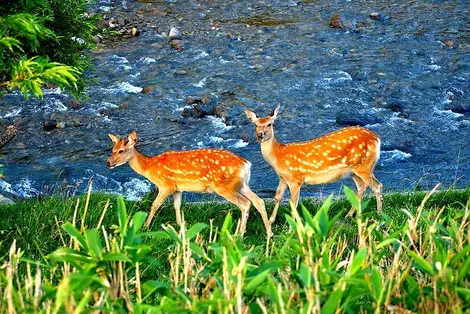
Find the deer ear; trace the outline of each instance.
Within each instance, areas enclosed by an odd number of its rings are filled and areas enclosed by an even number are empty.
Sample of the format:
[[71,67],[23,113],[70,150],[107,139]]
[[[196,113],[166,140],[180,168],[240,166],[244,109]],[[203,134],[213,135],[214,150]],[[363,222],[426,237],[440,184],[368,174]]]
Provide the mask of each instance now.
[[277,106],[272,112],[270,115],[274,121],[278,116],[280,111],[280,105],[277,105]]
[[116,136],[110,133],[108,135],[112,142],[115,144],[120,140],[119,136]]
[[133,131],[129,133],[128,138],[128,142],[130,146],[134,146],[136,144],[137,140],[137,133],[134,131]]
[[251,122],[255,123],[258,119],[258,118],[255,113],[247,109],[246,111],[245,109],[245,112],[247,116],[247,117]]

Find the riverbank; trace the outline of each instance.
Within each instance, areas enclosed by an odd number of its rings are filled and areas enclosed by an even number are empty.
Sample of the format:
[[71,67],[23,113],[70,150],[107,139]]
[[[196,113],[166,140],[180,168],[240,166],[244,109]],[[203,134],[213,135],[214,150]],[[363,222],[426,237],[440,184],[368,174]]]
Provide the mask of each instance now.
[[[27,258],[39,258],[52,252],[57,246],[57,241],[60,236],[60,227],[64,222],[73,220],[78,205],[78,211],[75,220],[80,221],[80,217],[86,202],[86,194],[78,197],[66,198],[55,196],[48,196],[41,198],[25,200],[12,205],[0,205],[0,231],[2,235],[2,240],[0,244],[0,256],[5,256],[10,245],[15,239]],[[400,223],[407,219],[405,211],[414,213],[425,196],[426,192],[413,192],[409,193],[390,193],[384,195],[384,206],[382,218],[375,212],[375,198],[366,196],[365,201],[364,215],[372,220]],[[182,209],[184,213],[187,224],[213,221],[214,226],[221,226],[227,214],[231,213],[236,220],[241,216],[237,207],[225,202],[215,201],[204,203],[183,203]],[[106,203],[110,204],[106,214],[103,219],[103,225],[110,226],[117,223],[116,210],[117,194],[92,193],[89,202],[89,211],[86,218],[85,224],[91,226],[96,225],[102,214]],[[445,207],[454,208],[462,210],[470,199],[470,189],[462,190],[444,190],[437,193],[428,200],[426,208],[435,210]],[[256,210],[252,208],[250,212],[245,243],[253,245],[264,245],[265,237],[264,227]],[[167,201],[157,214],[152,223],[152,230],[160,230],[163,224],[170,224],[176,228],[175,215],[172,201]],[[345,217],[350,207],[346,199],[339,198],[333,203],[330,213],[334,215],[342,213],[339,222],[345,226],[353,227],[355,219]],[[148,212],[155,195],[149,192],[141,201],[125,201],[130,215],[139,211]],[[285,202],[280,208],[277,220],[273,228],[275,239],[288,227],[283,215],[290,213],[290,209]],[[317,198],[303,198],[302,202],[311,213],[316,213],[321,204]],[[273,206],[272,199],[266,199],[268,215],[272,210]]]

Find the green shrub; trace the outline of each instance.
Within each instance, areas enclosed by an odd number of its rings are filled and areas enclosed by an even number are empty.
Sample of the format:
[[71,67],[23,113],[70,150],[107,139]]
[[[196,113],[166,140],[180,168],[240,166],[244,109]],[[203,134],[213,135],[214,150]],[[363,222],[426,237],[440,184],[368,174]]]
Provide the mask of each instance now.
[[7,1],[0,4],[0,87],[3,92],[18,88],[26,98],[30,93],[39,98],[43,96],[41,88],[48,84],[56,85],[67,90],[75,96],[79,96],[83,91],[86,84],[82,74],[91,67],[91,61],[87,51],[94,46],[95,23],[99,16],[91,16],[86,12],[87,0],[25,0],[21,1]]

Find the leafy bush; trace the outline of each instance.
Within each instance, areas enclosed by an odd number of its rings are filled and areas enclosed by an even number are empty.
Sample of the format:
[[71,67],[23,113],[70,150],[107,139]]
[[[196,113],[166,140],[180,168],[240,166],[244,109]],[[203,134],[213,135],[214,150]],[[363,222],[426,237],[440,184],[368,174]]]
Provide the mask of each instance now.
[[85,53],[95,45],[93,37],[96,30],[95,23],[99,16],[90,16],[86,11],[87,0],[25,0],[23,1],[7,1],[0,4],[0,87],[4,91],[18,88],[27,98],[30,92],[37,97],[42,97],[41,87],[47,84],[52,84],[66,89],[74,95],[78,97],[85,87],[83,72],[91,67],[90,57]]

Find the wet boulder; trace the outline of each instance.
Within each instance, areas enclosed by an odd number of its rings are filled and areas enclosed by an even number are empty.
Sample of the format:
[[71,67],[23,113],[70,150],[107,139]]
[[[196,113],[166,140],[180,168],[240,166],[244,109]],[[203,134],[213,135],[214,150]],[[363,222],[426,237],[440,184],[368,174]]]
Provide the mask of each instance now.
[[182,50],[183,48],[183,40],[182,42],[183,37],[181,31],[175,27],[172,27],[169,32],[168,39],[168,41],[171,47],[172,48],[178,51]]
[[140,35],[140,30],[138,28],[134,27],[132,27],[130,31],[131,35],[135,37]]
[[355,30],[357,27],[357,21],[354,19],[349,17],[344,14],[336,14],[331,17],[330,22],[329,24],[331,28],[336,28],[348,30]]
[[3,205],[12,205],[16,203],[12,200],[0,194],[0,204]]
[[374,20],[376,20],[382,22],[386,20],[387,20],[387,16],[386,16],[383,14],[379,12],[373,12],[369,14],[369,17]]
[[444,110],[449,110],[455,113],[464,114],[470,114],[470,104],[462,103],[450,102],[452,103],[449,103],[444,106]]
[[217,99],[215,96],[210,95],[206,95],[201,98],[195,97],[188,97],[185,101],[188,105],[192,105],[192,107],[186,108],[182,111],[181,115],[184,117],[202,118],[209,115],[218,116]]
[[175,27],[172,27],[169,32],[168,39],[169,43],[170,42],[173,40],[181,40],[183,39],[181,31]]
[[1,132],[0,141],[0,148],[1,148],[7,144],[9,142],[16,136],[17,132],[17,126],[13,125],[9,125]]
[[336,123],[341,126],[362,126],[375,124],[383,122],[383,119],[379,117],[376,113],[372,112],[361,112],[359,111],[357,112],[345,110],[340,112],[336,116]]
[[102,118],[98,115],[88,114],[77,114],[74,112],[59,112],[51,115],[48,119],[44,120],[43,125],[43,131],[51,131],[55,129],[73,128],[80,127],[89,127],[99,125]]

